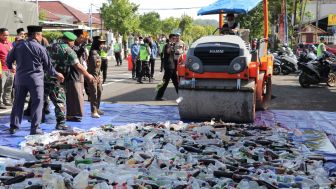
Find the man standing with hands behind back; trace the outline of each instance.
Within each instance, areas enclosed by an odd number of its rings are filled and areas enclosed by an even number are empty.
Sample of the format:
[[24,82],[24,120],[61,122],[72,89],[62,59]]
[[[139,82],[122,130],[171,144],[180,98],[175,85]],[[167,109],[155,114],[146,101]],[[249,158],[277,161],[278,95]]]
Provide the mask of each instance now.
[[27,26],[29,39],[26,41],[19,43],[9,54],[7,58],[7,67],[12,70],[14,69],[13,64],[15,60],[17,65],[15,84],[15,97],[10,119],[10,133],[14,134],[21,124],[24,106],[26,96],[28,92],[31,94],[32,103],[31,112],[32,117],[30,134],[41,134],[42,132],[39,128],[42,116],[44,88],[44,72],[46,72],[50,75],[55,77],[59,81],[63,82],[64,78],[62,74],[57,72],[52,65],[46,49],[39,43],[42,41],[42,26]]

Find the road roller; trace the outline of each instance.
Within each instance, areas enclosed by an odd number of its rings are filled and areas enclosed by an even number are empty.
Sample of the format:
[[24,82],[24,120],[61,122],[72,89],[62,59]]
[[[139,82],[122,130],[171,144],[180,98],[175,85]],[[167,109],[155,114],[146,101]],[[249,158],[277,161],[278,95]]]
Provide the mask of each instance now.
[[[254,122],[256,110],[263,110],[267,109],[271,100],[272,86],[273,56],[267,52],[268,32],[268,11],[267,0],[259,1],[257,0],[252,3],[255,7],[259,3],[263,3],[264,13],[264,34],[263,38],[258,39],[256,48],[253,49],[249,47],[249,37],[240,35],[249,31],[248,29],[242,30],[234,35],[224,35],[220,34],[201,37],[190,46],[184,59],[178,62],[179,90],[178,107],[180,116],[182,120],[209,120],[214,119],[227,122],[246,123]],[[226,7],[224,3],[222,10],[218,5],[216,10],[212,12],[207,12],[204,14],[209,14],[220,13],[219,31],[221,30],[224,13],[242,13],[241,6],[235,8],[231,5]],[[229,3],[234,3],[234,1],[226,1]]]

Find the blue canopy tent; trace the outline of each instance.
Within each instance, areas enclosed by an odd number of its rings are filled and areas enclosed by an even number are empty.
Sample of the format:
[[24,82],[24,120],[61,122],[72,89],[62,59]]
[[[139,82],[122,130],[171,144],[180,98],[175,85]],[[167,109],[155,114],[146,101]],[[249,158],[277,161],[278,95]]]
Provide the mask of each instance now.
[[214,3],[209,5],[209,6],[201,8],[198,12],[197,14],[199,15],[203,15],[216,14],[228,13],[245,14],[257,6],[262,0],[219,0]]
[[202,15],[219,14],[219,27],[221,30],[223,23],[223,15],[224,13],[245,14],[247,13],[256,7],[259,3],[263,2],[264,12],[264,38],[268,38],[268,0],[217,0],[217,1],[210,5],[206,7],[201,8],[198,12],[197,15]]

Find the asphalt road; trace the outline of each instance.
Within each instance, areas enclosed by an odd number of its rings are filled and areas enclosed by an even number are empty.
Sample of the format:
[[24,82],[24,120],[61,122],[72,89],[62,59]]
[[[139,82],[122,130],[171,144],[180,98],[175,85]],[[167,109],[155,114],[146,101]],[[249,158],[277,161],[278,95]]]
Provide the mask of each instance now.
[[[273,83],[272,88],[273,94],[276,98],[271,101],[270,109],[285,110],[308,110],[331,111],[336,111],[336,87],[331,88],[323,84],[317,86],[313,86],[307,89],[300,87],[297,75],[280,75],[276,76],[273,76],[272,83]],[[110,62],[109,74],[108,79],[108,83],[104,85],[103,100],[114,103],[138,104],[159,105],[176,105],[177,94],[176,94],[172,83],[170,83],[164,96],[168,100],[164,101],[155,101],[154,98],[156,94],[155,90],[156,86],[162,78],[163,74],[159,70],[159,59],[156,63],[155,81],[151,83],[144,82],[144,84],[139,84],[134,80],[131,79],[131,72],[128,71],[125,63],[120,67],[114,67],[114,61]]]
[[[170,83],[165,93],[164,97],[167,101],[156,101],[154,100],[156,93],[155,89],[157,84],[162,80],[163,73],[159,72],[160,60],[156,60],[156,70],[154,75],[155,79],[154,81],[150,83],[146,81],[142,84],[138,84],[135,80],[131,79],[131,73],[127,68],[127,64],[126,60],[122,65],[117,67],[114,60],[110,60],[108,64],[108,75],[106,83],[103,86],[103,91],[102,100],[108,102],[114,103],[133,104],[162,105],[177,105],[176,100],[178,96],[175,91],[172,83]],[[308,110],[331,111],[336,111],[336,87],[332,88],[328,87],[324,84],[313,86],[307,89],[301,88],[298,82],[298,76],[292,75],[284,76],[283,74],[278,76],[273,76],[272,83],[273,83],[272,90],[276,98],[271,101],[270,109],[285,110]],[[11,107],[6,110],[1,110],[0,114],[6,114],[10,113]]]

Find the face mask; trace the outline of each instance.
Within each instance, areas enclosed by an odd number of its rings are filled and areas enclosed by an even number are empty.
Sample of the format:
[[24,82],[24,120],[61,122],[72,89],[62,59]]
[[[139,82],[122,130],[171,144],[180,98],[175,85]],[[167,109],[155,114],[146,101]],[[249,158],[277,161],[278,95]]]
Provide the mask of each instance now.
[[143,40],[140,40],[140,44],[144,44]]
[[135,41],[135,44],[139,44],[139,41]]

